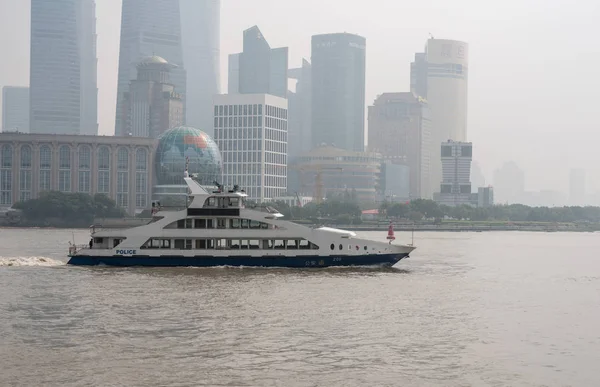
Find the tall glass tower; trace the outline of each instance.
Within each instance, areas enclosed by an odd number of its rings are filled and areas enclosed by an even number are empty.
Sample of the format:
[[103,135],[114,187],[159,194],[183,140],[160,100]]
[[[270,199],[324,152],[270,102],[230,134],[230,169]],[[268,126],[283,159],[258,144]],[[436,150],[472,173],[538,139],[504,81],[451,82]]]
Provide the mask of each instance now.
[[365,121],[365,99],[366,39],[360,36],[346,33],[336,33],[334,34],[316,35],[312,37],[312,138],[313,146],[325,144],[352,151],[364,151]]
[[127,114],[124,95],[129,89],[129,83],[137,77],[137,66],[143,59],[154,55],[159,56],[176,66],[171,72],[171,82],[175,87],[175,91],[183,95],[185,106],[186,86],[186,72],[183,65],[180,7],[180,0],[123,0],[122,7],[121,37],[120,46],[115,129],[115,135],[125,136]]
[[211,135],[213,126],[213,96],[220,93],[220,0],[180,0],[183,59],[187,74],[186,99],[187,103],[186,118],[187,125],[200,129]]
[[65,0],[59,1],[31,0],[31,41],[30,64],[30,132],[50,134],[97,134],[98,129],[97,116],[97,80],[95,0]]

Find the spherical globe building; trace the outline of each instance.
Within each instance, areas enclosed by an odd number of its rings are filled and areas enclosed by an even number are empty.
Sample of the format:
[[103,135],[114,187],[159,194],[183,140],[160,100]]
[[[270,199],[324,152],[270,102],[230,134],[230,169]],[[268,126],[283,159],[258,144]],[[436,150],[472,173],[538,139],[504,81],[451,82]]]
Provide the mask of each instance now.
[[155,159],[156,184],[160,186],[175,185],[186,185],[183,179],[187,158],[189,162],[188,172],[197,176],[196,180],[203,185],[214,185],[215,181],[221,182],[222,170],[222,158],[219,150],[212,138],[202,131],[191,127],[178,127],[165,131],[158,139],[158,146]]

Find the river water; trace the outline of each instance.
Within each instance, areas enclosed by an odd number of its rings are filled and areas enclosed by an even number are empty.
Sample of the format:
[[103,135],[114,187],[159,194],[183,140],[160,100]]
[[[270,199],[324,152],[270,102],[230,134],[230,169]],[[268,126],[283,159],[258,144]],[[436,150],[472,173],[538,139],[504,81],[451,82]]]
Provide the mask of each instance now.
[[[88,242],[86,230],[0,229],[0,386],[599,386],[600,378],[600,233],[416,233],[417,251],[391,269],[340,269],[308,270],[215,268],[211,269],[149,269],[82,268],[65,266],[68,243],[74,236],[78,244]],[[364,233],[372,239],[385,239],[385,233]],[[409,242],[410,234],[398,233],[399,241]]]

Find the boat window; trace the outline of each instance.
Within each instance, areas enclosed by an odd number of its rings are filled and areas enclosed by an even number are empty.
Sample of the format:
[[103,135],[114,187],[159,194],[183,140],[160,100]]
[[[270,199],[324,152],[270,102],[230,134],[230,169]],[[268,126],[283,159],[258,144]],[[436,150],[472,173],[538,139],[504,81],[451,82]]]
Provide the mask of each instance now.
[[274,249],[285,249],[285,241],[283,240],[275,240],[274,243]]
[[243,249],[248,249],[249,247],[249,245],[248,240],[241,240],[240,242],[239,240],[240,246],[240,248]]
[[339,246],[339,250],[343,250],[343,246],[341,243]]
[[350,245],[348,245],[348,250],[351,250],[352,248],[352,246]]
[[185,227],[185,219],[181,219],[177,221],[177,229],[184,229]]
[[294,240],[288,240],[287,243],[287,249],[298,249],[298,242],[300,241]]
[[364,246],[364,249],[365,251],[369,249],[368,248],[367,246]]
[[311,242],[310,243],[310,249],[317,250],[319,250],[319,246]]
[[262,248],[267,249],[273,249],[274,244],[273,241],[274,240],[265,240],[264,243],[264,247]]
[[189,239],[186,239],[185,244],[185,249],[187,250],[191,250],[193,245],[193,240]]
[[207,223],[207,228],[210,229],[214,228],[213,221],[213,219],[207,219],[206,222],[207,222],[206,225]]
[[174,242],[174,248],[177,249],[184,249],[185,245],[185,240],[183,239],[175,239]]
[[249,228],[249,220],[247,219],[241,219],[241,228]]
[[239,229],[241,224],[240,219],[234,218],[236,219],[230,219],[230,228],[235,229]]
[[113,248],[118,246],[122,241],[122,239],[114,239],[113,242]]
[[192,229],[193,227],[193,219],[186,219],[185,222],[185,228],[188,229]]
[[335,245],[332,243],[330,246],[331,250],[334,250],[335,249]]
[[225,249],[229,248],[231,244],[231,240],[223,239],[217,239],[216,242],[216,248],[219,249]]
[[227,224],[227,219],[217,219],[217,228],[220,229],[225,229]]
[[206,243],[207,249],[213,249],[215,248],[215,244],[213,239],[208,239],[210,240],[206,240]]
[[269,224],[265,223],[261,223],[261,228],[263,229],[267,229],[269,228]]
[[230,198],[230,206],[235,207],[239,207],[239,202],[240,204],[239,198]]
[[194,223],[194,228],[199,229],[205,229],[206,227],[206,219],[195,219]]
[[205,202],[204,207],[216,207],[216,198],[214,197],[209,197]]
[[165,249],[170,249],[171,247],[171,240],[169,239],[163,239],[162,241],[162,245],[161,247]]
[[252,249],[260,249],[260,240],[249,240],[249,248]]
[[253,229],[260,229],[261,227],[261,222],[252,220],[250,222],[250,228]]
[[206,240],[202,239],[197,239],[195,242],[195,248],[198,249],[206,249]]

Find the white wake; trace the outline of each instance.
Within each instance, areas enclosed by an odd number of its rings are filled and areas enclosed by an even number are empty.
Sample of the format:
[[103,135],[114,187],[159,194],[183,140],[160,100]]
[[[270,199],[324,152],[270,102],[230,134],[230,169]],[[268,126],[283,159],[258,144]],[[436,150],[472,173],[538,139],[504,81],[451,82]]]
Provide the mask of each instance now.
[[67,264],[64,262],[45,257],[0,257],[0,267],[29,267],[39,266],[46,267],[61,266]]

